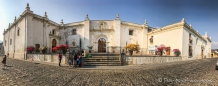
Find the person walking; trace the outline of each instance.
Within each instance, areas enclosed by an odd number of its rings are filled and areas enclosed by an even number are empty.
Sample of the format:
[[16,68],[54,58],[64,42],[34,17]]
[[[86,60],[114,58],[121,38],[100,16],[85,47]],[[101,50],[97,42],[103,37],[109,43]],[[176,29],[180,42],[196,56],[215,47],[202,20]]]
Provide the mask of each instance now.
[[76,67],[77,63],[77,59],[78,55],[76,53],[74,56],[73,63],[74,67]]
[[69,64],[69,67],[71,67],[72,63],[72,58],[74,58],[69,56],[68,60]]
[[6,65],[6,57],[8,56],[5,55],[2,61],[2,62],[4,66],[5,67],[1,69],[5,69]]
[[61,67],[61,65],[62,55],[63,54],[59,53],[59,67]]
[[72,55],[75,55],[75,50],[73,50],[72,53]]

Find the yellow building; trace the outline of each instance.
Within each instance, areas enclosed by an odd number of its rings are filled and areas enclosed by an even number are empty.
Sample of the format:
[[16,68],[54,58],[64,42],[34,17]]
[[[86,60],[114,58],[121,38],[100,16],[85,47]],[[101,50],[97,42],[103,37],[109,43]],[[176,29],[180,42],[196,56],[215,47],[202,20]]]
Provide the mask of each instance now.
[[218,49],[213,49],[215,50],[211,50],[211,56],[214,58],[218,58]]

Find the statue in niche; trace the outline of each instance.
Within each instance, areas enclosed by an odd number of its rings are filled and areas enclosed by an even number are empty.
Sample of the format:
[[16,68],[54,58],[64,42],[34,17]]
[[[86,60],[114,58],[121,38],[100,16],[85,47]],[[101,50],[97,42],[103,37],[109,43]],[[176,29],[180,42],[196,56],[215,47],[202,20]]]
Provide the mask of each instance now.
[[75,46],[75,42],[72,42],[72,46]]
[[104,25],[105,24],[101,23],[100,28],[101,29],[103,29]]

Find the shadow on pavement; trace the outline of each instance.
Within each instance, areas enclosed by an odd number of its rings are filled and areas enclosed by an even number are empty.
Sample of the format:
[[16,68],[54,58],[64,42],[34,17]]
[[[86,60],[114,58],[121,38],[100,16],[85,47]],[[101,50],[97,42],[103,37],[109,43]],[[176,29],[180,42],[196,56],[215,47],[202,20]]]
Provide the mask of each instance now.
[[14,67],[12,66],[6,65],[6,67]]
[[98,68],[95,66],[81,66],[83,67],[78,67],[81,68]]
[[39,63],[34,63],[37,64],[41,64]]

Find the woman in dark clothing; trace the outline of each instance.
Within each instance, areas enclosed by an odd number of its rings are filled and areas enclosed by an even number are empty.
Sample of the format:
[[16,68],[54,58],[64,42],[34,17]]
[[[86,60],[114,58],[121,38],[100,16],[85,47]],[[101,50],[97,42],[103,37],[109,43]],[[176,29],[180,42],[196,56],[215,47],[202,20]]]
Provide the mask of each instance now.
[[3,70],[6,66],[6,57],[8,56],[5,55],[2,61],[3,65],[4,63],[4,67]]
[[75,53],[74,57],[73,61],[74,60],[73,62],[74,68],[77,64],[77,59],[78,55],[76,54]]
[[62,55],[63,54],[59,53],[59,67],[61,67],[61,65]]

